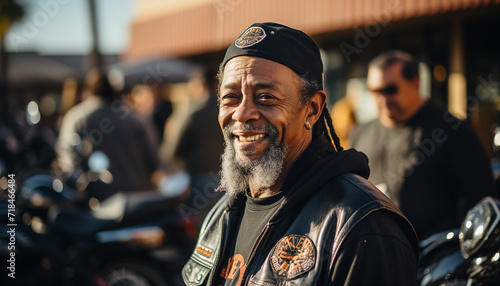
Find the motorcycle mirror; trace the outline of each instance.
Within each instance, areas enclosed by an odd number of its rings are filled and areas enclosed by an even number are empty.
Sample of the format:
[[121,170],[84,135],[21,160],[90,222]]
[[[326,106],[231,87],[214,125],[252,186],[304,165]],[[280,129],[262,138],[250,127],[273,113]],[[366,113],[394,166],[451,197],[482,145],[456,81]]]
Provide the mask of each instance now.
[[467,259],[473,255],[481,249],[483,244],[488,240],[490,236],[497,227],[500,221],[500,209],[498,203],[498,201],[489,196],[484,198],[471,209],[467,212],[466,216],[461,225],[459,237],[461,251],[464,258]]
[[88,165],[91,171],[95,172],[96,173],[101,173],[105,171],[109,168],[109,163],[110,165],[109,159],[106,155],[106,154],[100,151],[94,151],[89,157],[88,161]]

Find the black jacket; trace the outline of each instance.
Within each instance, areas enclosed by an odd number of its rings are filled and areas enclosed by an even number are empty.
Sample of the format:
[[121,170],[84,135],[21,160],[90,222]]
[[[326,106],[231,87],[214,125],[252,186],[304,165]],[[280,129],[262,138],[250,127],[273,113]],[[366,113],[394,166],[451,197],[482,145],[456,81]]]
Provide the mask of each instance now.
[[[251,252],[242,285],[416,285],[416,275],[418,260],[418,248],[416,236],[411,225],[396,207],[386,197],[364,178],[369,174],[366,158],[355,150],[351,150],[335,153],[322,140],[316,139],[297,161],[287,178],[283,187],[285,194],[280,206],[261,232]],[[225,196],[208,215],[202,227],[198,241],[192,256],[182,271],[184,282],[188,285],[210,285],[218,267],[229,236],[236,228],[245,203],[246,196],[232,198]]]

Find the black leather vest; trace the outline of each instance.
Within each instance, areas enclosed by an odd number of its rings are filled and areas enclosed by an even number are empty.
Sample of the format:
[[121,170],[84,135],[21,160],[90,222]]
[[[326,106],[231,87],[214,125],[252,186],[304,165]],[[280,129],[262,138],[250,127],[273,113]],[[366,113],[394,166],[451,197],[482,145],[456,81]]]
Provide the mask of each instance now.
[[[360,176],[353,174],[343,174],[333,179],[325,186],[286,212],[273,216],[262,231],[250,255],[241,285],[327,285],[337,253],[345,238],[358,222],[373,212],[384,210],[390,212],[407,235],[416,253],[418,253],[418,243],[412,226],[393,203],[370,183]],[[214,273],[224,250],[228,234],[238,222],[237,217],[244,203],[239,203],[225,196],[207,216],[194,251],[190,259],[181,272],[186,285],[211,285]]]

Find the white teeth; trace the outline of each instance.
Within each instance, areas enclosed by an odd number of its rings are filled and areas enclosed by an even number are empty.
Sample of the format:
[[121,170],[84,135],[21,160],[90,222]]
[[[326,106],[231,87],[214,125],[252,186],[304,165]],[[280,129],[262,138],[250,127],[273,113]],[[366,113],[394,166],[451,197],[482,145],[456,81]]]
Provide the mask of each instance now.
[[244,137],[246,136],[240,136],[238,137],[239,141],[246,142],[250,142],[255,141],[264,137],[264,134],[259,134],[259,135]]

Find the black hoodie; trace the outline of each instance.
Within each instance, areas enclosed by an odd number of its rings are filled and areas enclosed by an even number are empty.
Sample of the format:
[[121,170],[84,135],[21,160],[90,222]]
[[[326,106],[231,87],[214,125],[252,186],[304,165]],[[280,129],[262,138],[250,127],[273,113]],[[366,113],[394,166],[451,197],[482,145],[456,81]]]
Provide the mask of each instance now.
[[313,192],[320,189],[332,179],[342,174],[349,173],[357,174],[366,179],[368,179],[370,172],[366,155],[353,149],[346,150],[341,152],[336,152],[332,146],[323,135],[314,137],[311,143],[294,164],[288,175],[282,188],[286,193],[286,203],[282,206],[293,206],[295,202],[299,202],[308,196]]

